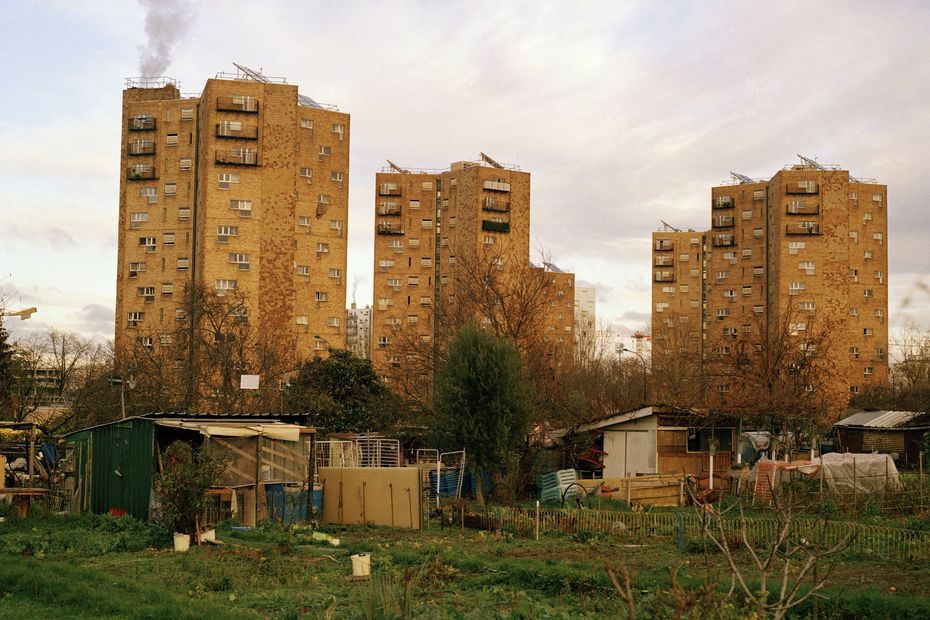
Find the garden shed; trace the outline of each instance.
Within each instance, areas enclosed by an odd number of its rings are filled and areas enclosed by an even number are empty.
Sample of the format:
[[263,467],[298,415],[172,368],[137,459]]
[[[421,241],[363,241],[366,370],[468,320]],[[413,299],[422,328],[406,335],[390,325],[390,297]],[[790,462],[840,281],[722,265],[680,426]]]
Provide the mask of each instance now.
[[916,469],[919,465],[919,458],[924,434],[930,431],[930,412],[894,411],[862,411],[849,416],[834,424],[838,437],[840,450],[855,453],[869,453],[876,452],[890,455],[903,468]]
[[208,440],[225,451],[227,456],[226,472],[217,487],[224,491],[228,502],[241,508],[245,522],[257,519],[262,509],[266,488],[312,485],[313,466],[309,458],[311,444],[316,435],[314,429],[266,418],[237,416],[164,417],[153,415],[126,419],[77,431],[66,436],[65,461],[65,487],[70,495],[70,511],[76,513],[95,513],[128,514],[147,521],[155,500],[152,484],[162,465],[162,453],[174,440],[182,440],[197,446]]
[[696,476],[705,487],[710,477],[711,445],[716,443],[713,465],[716,486],[726,486],[729,481],[727,474],[734,459],[733,454],[736,447],[736,423],[717,419],[712,425],[708,418],[693,411],[660,406],[649,406],[608,417],[579,427],[577,432],[594,432],[602,435],[604,478],[639,476],[649,474],[686,474]]

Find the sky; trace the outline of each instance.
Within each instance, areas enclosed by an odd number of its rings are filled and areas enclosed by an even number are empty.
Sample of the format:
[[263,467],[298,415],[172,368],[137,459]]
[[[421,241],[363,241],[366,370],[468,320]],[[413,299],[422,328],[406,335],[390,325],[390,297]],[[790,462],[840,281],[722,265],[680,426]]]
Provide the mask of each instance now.
[[4,1],[0,35],[0,294],[10,309],[37,305],[33,319],[7,323],[16,336],[53,327],[104,340],[112,338],[116,275],[121,93],[125,79],[169,59],[164,73],[180,81],[183,93],[200,93],[206,80],[237,62],[299,85],[301,92],[351,114],[348,298],[367,305],[372,299],[374,176],[388,158],[405,167],[440,168],[483,152],[532,174],[531,246],[597,290],[597,320],[624,334],[648,327],[650,307],[650,238],[664,220],[679,228],[708,228],[710,189],[734,172],[767,178],[802,154],[888,185],[890,317],[893,328],[910,321],[930,328],[930,269],[927,165],[930,146],[930,4],[919,2],[455,2],[157,2],[20,2]]

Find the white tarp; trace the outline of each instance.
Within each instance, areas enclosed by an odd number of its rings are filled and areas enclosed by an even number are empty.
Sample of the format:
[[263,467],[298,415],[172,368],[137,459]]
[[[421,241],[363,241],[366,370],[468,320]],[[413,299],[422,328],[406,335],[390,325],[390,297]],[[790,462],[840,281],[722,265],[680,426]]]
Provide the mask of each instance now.
[[[817,478],[822,474],[825,482],[831,490],[845,493],[858,492],[866,493],[884,490],[886,486],[893,488],[899,486],[898,471],[891,456],[887,454],[873,454],[829,453],[823,455],[823,468]],[[815,459],[814,464],[818,463],[819,459]]]
[[162,426],[166,426],[198,432],[206,436],[225,437],[250,437],[260,435],[272,439],[294,442],[299,441],[301,426],[275,422],[269,423],[255,424],[232,423],[180,420],[159,420],[156,424]]

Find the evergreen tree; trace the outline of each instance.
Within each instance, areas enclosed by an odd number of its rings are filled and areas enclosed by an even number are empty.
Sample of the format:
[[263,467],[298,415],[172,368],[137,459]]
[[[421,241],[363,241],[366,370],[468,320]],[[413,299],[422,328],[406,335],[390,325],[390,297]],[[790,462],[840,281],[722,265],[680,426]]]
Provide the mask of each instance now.
[[465,449],[466,461],[478,475],[478,500],[483,501],[480,482],[482,472],[498,472],[507,455],[524,444],[531,407],[531,398],[523,372],[519,354],[513,345],[504,338],[479,329],[474,323],[469,323],[459,330],[451,344],[447,361],[439,376],[437,388],[437,417],[435,429],[439,445],[448,450]]

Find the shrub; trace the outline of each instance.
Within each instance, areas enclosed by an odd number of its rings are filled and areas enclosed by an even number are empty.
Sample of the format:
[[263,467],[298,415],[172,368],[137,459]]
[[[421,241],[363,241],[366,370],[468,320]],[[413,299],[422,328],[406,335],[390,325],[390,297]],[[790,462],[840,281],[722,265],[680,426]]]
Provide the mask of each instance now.
[[219,481],[226,467],[225,456],[207,443],[195,450],[190,444],[182,441],[175,441],[166,450],[164,471],[156,477],[155,488],[161,504],[157,519],[161,523],[173,531],[194,534],[198,526],[198,522],[208,503],[208,489]]

